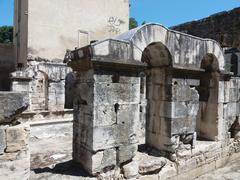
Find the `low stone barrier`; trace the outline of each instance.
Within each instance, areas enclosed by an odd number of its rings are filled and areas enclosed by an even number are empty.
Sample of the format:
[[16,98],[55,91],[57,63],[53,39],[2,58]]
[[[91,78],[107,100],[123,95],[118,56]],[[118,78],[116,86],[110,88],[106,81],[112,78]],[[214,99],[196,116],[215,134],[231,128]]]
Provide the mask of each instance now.
[[18,115],[22,113],[28,106],[29,101],[27,96],[21,93],[11,92],[0,92],[0,179],[8,180],[9,179],[13,180],[17,179],[17,180],[21,179],[22,180],[29,179],[30,173],[30,161],[29,142],[30,128],[28,124],[18,122]]
[[12,126],[7,125],[1,126],[0,127],[0,179],[8,180],[9,179],[13,180],[14,179],[22,179],[24,180],[29,178],[30,172],[30,161],[29,142],[29,138],[30,130],[29,125],[25,125],[19,124],[20,125]]

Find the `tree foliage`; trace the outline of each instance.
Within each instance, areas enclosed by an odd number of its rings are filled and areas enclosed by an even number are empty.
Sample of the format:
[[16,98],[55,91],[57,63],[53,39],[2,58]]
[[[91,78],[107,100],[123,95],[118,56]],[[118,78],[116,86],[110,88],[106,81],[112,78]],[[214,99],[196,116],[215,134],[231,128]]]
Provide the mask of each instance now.
[[0,43],[12,43],[13,41],[13,26],[0,26]]
[[134,28],[138,27],[138,23],[135,18],[131,17],[130,16],[129,23],[129,29],[134,29]]

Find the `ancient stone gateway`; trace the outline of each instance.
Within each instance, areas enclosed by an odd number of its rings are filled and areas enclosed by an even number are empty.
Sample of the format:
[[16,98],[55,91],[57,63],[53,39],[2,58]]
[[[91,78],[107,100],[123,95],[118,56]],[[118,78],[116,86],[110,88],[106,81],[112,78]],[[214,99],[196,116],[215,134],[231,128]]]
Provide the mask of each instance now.
[[[113,39],[108,39],[94,43],[83,48],[72,51],[70,65],[77,74],[74,109],[74,121],[73,158],[83,166],[89,173],[94,175],[108,169],[131,162],[137,150],[138,141],[142,138],[139,134],[140,128],[140,119],[146,117],[146,144],[159,150],[168,152],[171,156],[180,149],[190,145],[193,149],[197,138],[215,141],[222,141],[228,137],[228,130],[223,115],[224,89],[219,87],[224,84],[229,75],[225,71],[225,63],[223,53],[218,43],[209,39],[203,39],[170,30],[158,24],[148,24],[129,31]],[[146,112],[142,103],[146,96],[147,102]],[[145,72],[146,78],[141,75]]]

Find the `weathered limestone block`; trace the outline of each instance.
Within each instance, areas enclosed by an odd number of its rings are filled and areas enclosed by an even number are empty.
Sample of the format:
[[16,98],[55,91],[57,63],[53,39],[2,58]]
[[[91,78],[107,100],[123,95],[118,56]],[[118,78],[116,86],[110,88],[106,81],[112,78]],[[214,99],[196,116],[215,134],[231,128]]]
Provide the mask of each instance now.
[[120,146],[126,144],[130,144],[137,143],[138,141],[137,136],[137,132],[135,132],[133,128],[128,124],[123,125],[119,124],[117,124],[117,125],[101,127],[95,127],[93,130],[93,136],[92,147],[94,151],[96,151],[103,148],[110,148]]
[[177,176],[177,169],[175,164],[169,161],[168,161],[166,165],[162,168],[158,175],[159,180],[165,180],[173,178],[175,176]]
[[229,95],[230,91],[230,82],[229,81],[225,81],[224,84],[224,102],[226,102],[226,103],[230,101],[230,93]]
[[[0,128],[0,131],[2,128],[5,132],[6,145],[4,153],[0,153],[0,179],[12,180],[25,179],[29,179],[30,173],[30,154],[28,145],[29,143],[29,139],[30,129],[29,125],[21,124],[20,125],[12,126],[5,126]],[[0,138],[0,139],[2,138],[1,133]]]
[[48,86],[48,105],[47,109],[51,111],[55,111],[62,110],[64,109],[65,99],[65,81],[61,81],[61,82],[54,83],[56,82],[50,82]]
[[173,153],[174,153],[179,146],[180,142],[180,136],[176,135],[172,136],[171,135],[167,135],[156,133],[155,133],[148,131],[146,135],[146,141],[150,147],[153,147],[160,150],[167,151]]
[[238,116],[239,112],[239,104],[235,102],[229,102],[231,103],[224,104],[224,119],[225,119],[229,118],[227,117]]
[[224,90],[225,86],[225,81],[219,81],[218,94],[218,102],[220,103],[224,103],[225,101],[225,88]]
[[161,102],[155,102],[155,109],[159,109],[159,115],[160,117],[173,118],[184,118],[188,116],[188,110],[187,106],[185,102],[169,102],[163,101]]
[[[91,174],[101,173],[106,169],[112,168],[119,166],[123,163],[131,161],[135,155],[137,150],[140,112],[140,72],[144,69],[145,65],[130,61],[118,62],[116,65],[114,60],[109,61],[109,63],[101,62],[106,60],[101,58],[93,59],[82,59],[80,58],[71,62],[70,64],[76,72],[76,84],[74,103],[73,145],[73,156],[75,161],[80,163]],[[114,150],[115,154],[114,156],[116,160],[106,161],[110,163],[99,164],[96,159],[103,159],[99,157],[101,152],[106,156],[112,156],[112,150]],[[88,160],[94,163],[86,164],[81,156],[88,157]],[[131,66],[127,65],[131,62]],[[96,167],[95,164],[99,165]]]
[[18,115],[22,112],[27,109],[29,102],[28,96],[25,94],[14,92],[1,92],[0,95],[0,124],[7,123],[11,123],[16,117]]
[[[200,85],[200,79],[191,79],[175,78],[179,73],[173,72],[172,69],[154,68],[150,70],[151,77],[149,78],[151,82],[148,82],[148,95],[147,93],[148,103],[147,110],[148,112],[146,128],[147,130],[146,138],[147,144],[156,148],[160,150],[164,150],[168,151],[173,152],[179,147],[181,141],[185,144],[190,143],[193,147],[194,141],[194,134],[196,131],[196,125],[197,117],[199,110],[199,94],[196,88]],[[164,79],[159,78],[159,76],[163,75]],[[187,136],[188,141],[184,139],[186,138],[181,138]],[[156,82],[155,84],[152,82]]]
[[172,89],[171,87],[172,95],[171,100],[174,101],[184,101],[182,102],[190,101],[194,101],[194,102],[198,101],[199,97],[198,92],[189,86],[199,86],[200,82],[199,80],[189,79],[179,79],[173,78],[172,81]]
[[11,152],[15,152],[25,150],[27,150],[28,147],[29,135],[30,130],[29,127],[19,125],[17,126],[10,127],[6,129],[6,152],[11,153]]
[[140,162],[139,167],[139,173],[143,175],[148,174],[153,174],[158,173],[161,169],[161,168],[165,166],[167,162],[165,158],[156,158],[152,159],[148,159],[147,161],[144,161]]
[[172,122],[171,123],[171,133],[172,135],[177,134],[194,133],[196,130],[196,117],[192,116],[190,118],[190,116],[184,119],[179,118],[175,118],[170,120],[171,119],[165,119],[165,122],[168,121]]
[[5,128],[0,126],[0,155],[3,154],[6,147],[6,141]]
[[96,152],[92,152],[82,147],[80,148],[78,147],[77,149],[73,149],[73,156],[74,160],[81,164],[84,169],[93,175],[100,172],[105,168],[108,168],[113,169],[116,165],[117,161],[116,156],[116,150],[114,149],[108,149],[101,151]]
[[134,157],[135,157],[138,147],[138,145],[136,144],[131,144],[133,145],[120,146],[118,149],[118,159],[120,164],[121,164],[128,161]]
[[111,75],[105,74],[103,74],[105,73],[100,71],[98,72],[96,73],[98,74],[94,74],[93,77],[94,81],[100,83],[111,83],[115,80],[117,80],[118,83],[129,84],[140,84],[140,79],[137,77],[126,76],[126,74],[119,72]]
[[29,92],[30,90],[30,83],[28,79],[28,81],[24,80],[26,81],[15,81],[15,79],[13,79],[12,82],[11,87],[12,85],[11,90],[15,92],[15,91],[18,92]]
[[139,170],[138,163],[135,161],[133,161],[123,166],[123,170],[124,176],[126,179],[130,179],[135,178],[138,176],[138,168]]
[[140,93],[139,88],[140,90],[140,84],[133,84],[130,86],[129,84],[119,83],[113,83],[109,84],[103,83],[95,83],[94,88],[94,94],[96,95],[94,99],[94,103],[95,105],[100,104],[111,104],[120,103],[118,104],[127,103],[136,103],[140,101]]

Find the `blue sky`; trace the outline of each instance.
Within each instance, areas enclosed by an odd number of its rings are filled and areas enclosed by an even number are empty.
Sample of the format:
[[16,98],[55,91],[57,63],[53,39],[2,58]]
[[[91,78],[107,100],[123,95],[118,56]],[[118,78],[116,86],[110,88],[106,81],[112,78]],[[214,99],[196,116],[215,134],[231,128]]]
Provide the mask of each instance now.
[[[131,8],[130,12],[131,16],[136,18],[140,25],[143,21],[152,22],[157,22],[162,24],[168,27],[174,25],[193,20],[202,18],[218,12],[231,9],[235,7],[240,7],[240,0],[130,0]],[[13,25],[13,0],[0,0],[0,25]]]
[[240,0],[130,0],[131,4],[131,9],[130,13],[133,18],[134,16],[140,25],[143,21],[150,22],[157,22],[162,24],[168,27],[193,20],[200,19],[208,16],[212,14],[226,10],[229,10],[240,6]]
[[14,0],[0,0],[0,26],[3,25],[12,25],[13,23],[13,5]]

